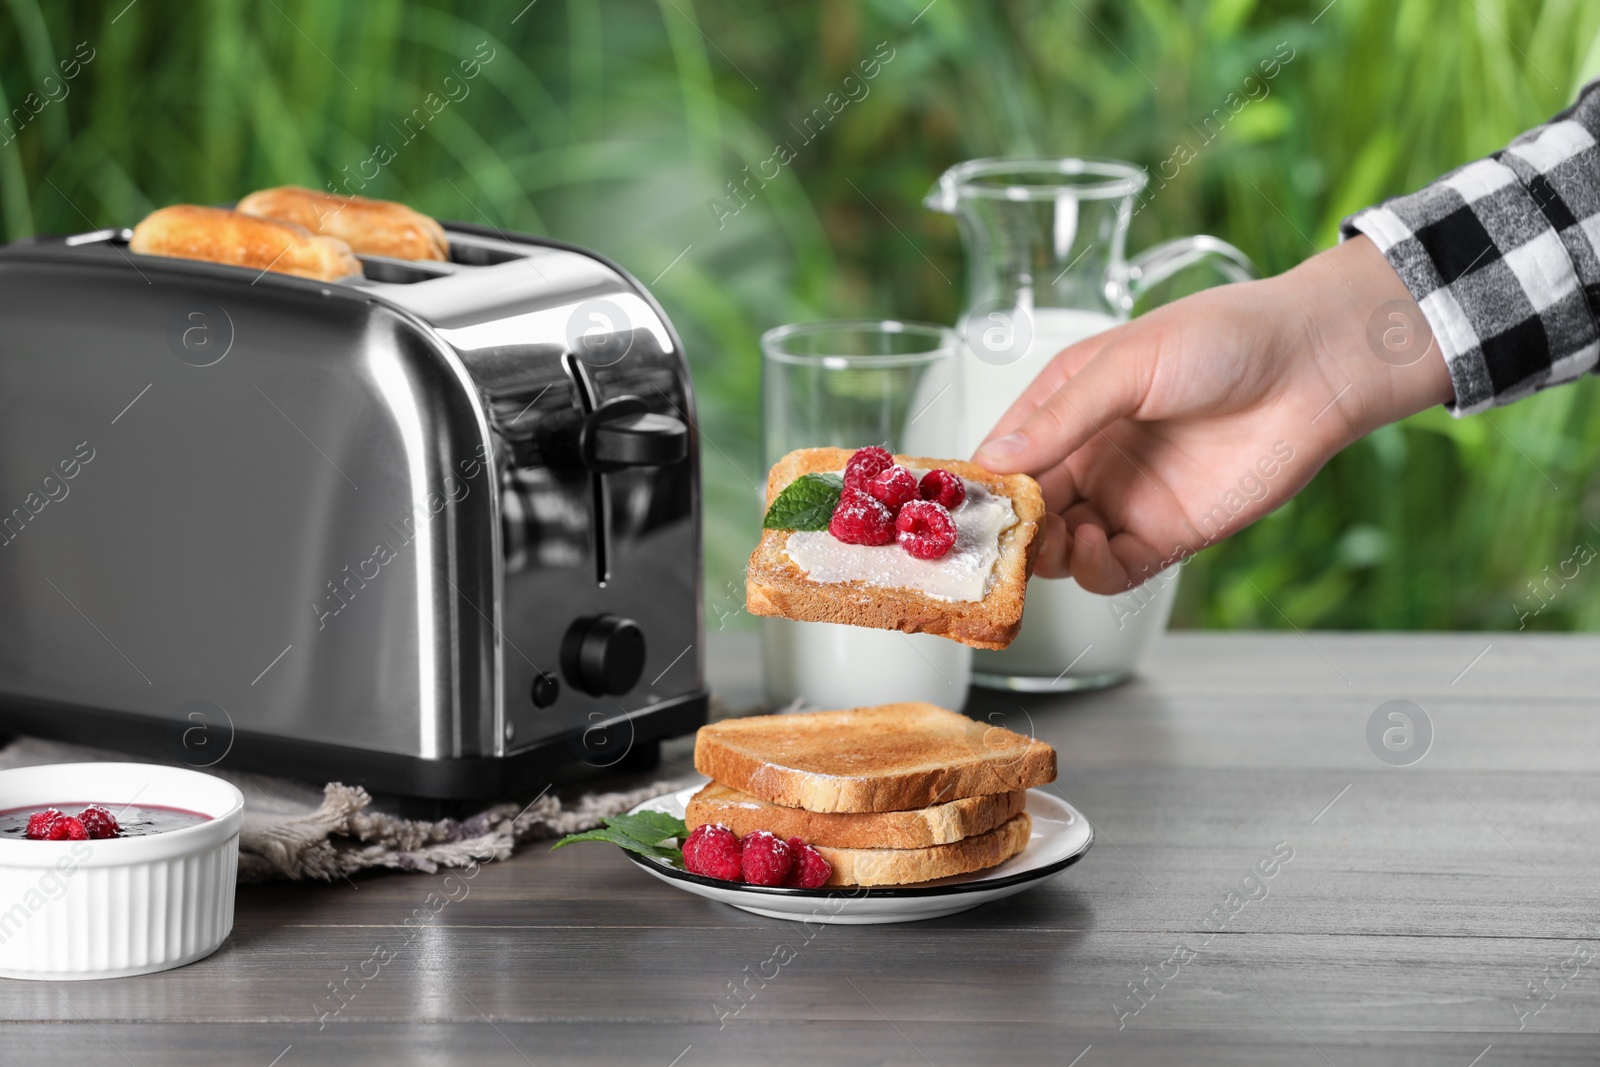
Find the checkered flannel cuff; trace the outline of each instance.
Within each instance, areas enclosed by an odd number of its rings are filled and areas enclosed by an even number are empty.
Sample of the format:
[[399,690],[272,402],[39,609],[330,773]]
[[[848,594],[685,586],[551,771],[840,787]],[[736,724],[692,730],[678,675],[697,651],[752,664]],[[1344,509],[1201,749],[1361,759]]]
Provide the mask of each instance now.
[[1586,86],[1577,104],[1549,123],[1517,138],[1506,150],[1460,168],[1414,194],[1395,198],[1343,221],[1343,236],[1365,234],[1378,246],[1417,300],[1447,363],[1454,386],[1453,414],[1464,415],[1507,403],[1595,370],[1600,348],[1596,316],[1600,296],[1600,81]]

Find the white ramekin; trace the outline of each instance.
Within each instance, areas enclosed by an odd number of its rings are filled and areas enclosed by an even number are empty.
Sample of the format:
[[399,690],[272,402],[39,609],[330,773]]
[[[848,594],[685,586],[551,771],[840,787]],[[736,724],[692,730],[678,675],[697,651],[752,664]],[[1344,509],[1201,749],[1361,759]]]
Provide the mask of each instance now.
[[149,836],[82,841],[0,840],[0,976],[20,979],[83,980],[143,974],[181,966],[213,953],[232,929],[243,798],[239,790],[222,779],[189,770],[137,763],[86,763],[48,765],[0,771],[0,809],[96,802],[112,808],[131,803],[182,808],[212,817],[207,822]]

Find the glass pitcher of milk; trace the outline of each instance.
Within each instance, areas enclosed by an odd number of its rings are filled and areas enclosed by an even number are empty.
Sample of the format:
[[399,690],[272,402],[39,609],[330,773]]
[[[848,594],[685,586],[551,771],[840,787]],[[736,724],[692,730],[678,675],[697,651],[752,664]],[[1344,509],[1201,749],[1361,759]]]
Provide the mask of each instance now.
[[[957,370],[964,397],[963,449],[972,451],[1050,359],[1063,348],[1128,319],[1136,299],[1187,267],[1208,261],[1231,281],[1256,277],[1249,259],[1235,247],[1210,236],[1185,237],[1165,242],[1131,258],[1125,254],[1127,232],[1148,176],[1142,168],[1124,162],[1078,159],[991,158],[963,162],[944,173],[924,201],[927,208],[957,216],[967,254],[969,293],[957,329],[965,348]],[[1031,691],[1094,688],[1127,679],[1169,618],[1177,580],[1176,566],[1136,590],[1110,598],[1085,592],[1069,579],[1033,579],[1029,584],[1021,633],[1007,651],[978,651],[972,665],[976,684]]]

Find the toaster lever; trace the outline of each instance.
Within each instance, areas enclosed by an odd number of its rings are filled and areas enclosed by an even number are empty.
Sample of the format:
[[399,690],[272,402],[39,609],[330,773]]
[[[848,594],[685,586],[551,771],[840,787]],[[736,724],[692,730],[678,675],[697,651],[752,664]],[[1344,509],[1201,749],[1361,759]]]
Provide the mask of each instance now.
[[682,461],[688,455],[688,427],[678,418],[653,412],[641,397],[623,396],[607,401],[586,417],[580,435],[580,449],[585,462],[593,471],[611,471],[630,467],[667,466]]

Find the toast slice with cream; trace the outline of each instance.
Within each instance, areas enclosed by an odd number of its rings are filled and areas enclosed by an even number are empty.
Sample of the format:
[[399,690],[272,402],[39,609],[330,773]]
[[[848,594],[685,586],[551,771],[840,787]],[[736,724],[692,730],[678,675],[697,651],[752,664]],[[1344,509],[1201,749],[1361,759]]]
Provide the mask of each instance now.
[[[941,559],[916,559],[896,544],[870,545],[840,543],[828,530],[765,529],[746,569],[746,607],[752,614],[938,635],[978,648],[1004,649],[1020,630],[1027,584],[1037,553],[1045,505],[1037,482],[1025,475],[997,475],[969,462],[896,455],[893,460],[916,474],[942,468],[962,479],[967,499],[950,513],[958,529],[955,549]],[[766,495],[769,508],[790,484],[805,475],[836,475],[843,471],[854,450],[835,448],[810,448],[788,453],[769,472]]]

